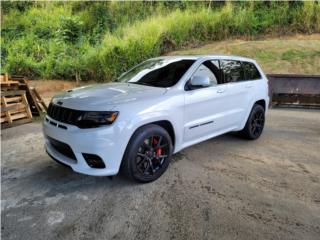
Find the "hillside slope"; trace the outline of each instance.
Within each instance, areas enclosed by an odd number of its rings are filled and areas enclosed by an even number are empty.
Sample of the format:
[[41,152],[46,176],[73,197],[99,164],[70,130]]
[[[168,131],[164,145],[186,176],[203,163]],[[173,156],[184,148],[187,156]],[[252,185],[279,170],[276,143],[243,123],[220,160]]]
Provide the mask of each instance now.
[[[265,35],[282,36],[298,33],[303,34],[320,33],[320,6],[317,1],[301,2],[233,2],[229,1],[221,2],[190,2],[186,1],[176,2],[143,2],[139,3],[133,2],[40,2],[11,2],[4,2],[1,30],[1,61],[2,71],[17,75],[23,75],[33,79],[69,79],[107,81],[112,81],[125,70],[146,59],[188,46],[192,46],[214,41],[220,41],[232,38],[242,38],[253,39]],[[304,51],[293,51],[284,54],[283,58],[299,58],[305,55]],[[259,52],[259,57],[270,59],[269,55],[278,54],[267,51]]]
[[[256,59],[266,73],[282,73],[305,74],[320,74],[320,34],[315,34],[311,35],[300,35],[283,38],[269,38],[261,40],[252,41],[238,40],[232,40],[215,42],[200,47],[182,50],[169,53],[168,55],[199,54],[230,54],[246,56]],[[30,81],[32,86],[36,87],[45,100],[49,102],[53,95],[60,91],[76,87],[76,81],[56,80],[33,80],[35,81]],[[92,81],[88,82],[81,82],[81,85],[85,85],[95,83]]]
[[320,34],[314,34],[310,35],[299,35],[281,38],[268,38],[254,41],[238,40],[219,41],[199,47],[195,48],[186,49],[169,53],[169,55],[204,54],[221,54],[245,56],[255,59],[262,67],[266,73],[281,73],[304,74],[320,74]]

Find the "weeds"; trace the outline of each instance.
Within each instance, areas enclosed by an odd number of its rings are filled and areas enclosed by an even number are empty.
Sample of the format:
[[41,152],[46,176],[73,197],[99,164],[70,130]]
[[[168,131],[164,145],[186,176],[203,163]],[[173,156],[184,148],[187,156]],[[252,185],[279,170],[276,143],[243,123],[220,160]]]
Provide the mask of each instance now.
[[[320,32],[320,5],[318,1],[312,2],[265,2],[215,3],[211,5],[207,2],[182,2],[117,2],[35,3],[24,6],[20,3],[16,6],[12,3],[7,3],[1,31],[1,65],[4,71],[14,74],[26,75],[31,78],[62,79],[68,79],[109,81],[131,66],[148,58],[187,46],[197,44],[239,36],[245,36],[249,39],[261,34],[270,34],[279,35],[293,33],[311,33]],[[300,56],[300,50],[283,54],[282,59]],[[260,52],[261,58],[269,56],[268,52]]]

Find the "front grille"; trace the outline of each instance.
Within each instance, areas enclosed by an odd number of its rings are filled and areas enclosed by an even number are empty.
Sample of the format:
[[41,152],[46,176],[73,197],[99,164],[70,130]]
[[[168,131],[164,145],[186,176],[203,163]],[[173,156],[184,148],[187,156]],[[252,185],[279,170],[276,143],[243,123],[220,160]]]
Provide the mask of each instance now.
[[71,159],[77,161],[76,157],[70,146],[68,144],[64,143],[52,138],[47,136],[47,138],[49,141],[51,145],[55,150]]
[[48,109],[48,114],[51,118],[61,122],[73,125],[76,125],[77,119],[84,113],[83,111],[71,109],[59,106],[52,103],[50,103]]

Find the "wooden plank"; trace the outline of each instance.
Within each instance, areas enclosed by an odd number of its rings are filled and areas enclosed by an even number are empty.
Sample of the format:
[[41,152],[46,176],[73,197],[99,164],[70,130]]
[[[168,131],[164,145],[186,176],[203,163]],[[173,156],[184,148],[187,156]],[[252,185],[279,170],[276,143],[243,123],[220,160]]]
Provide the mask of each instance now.
[[[7,120],[9,124],[13,122],[12,121],[9,111],[6,111],[5,113]],[[3,103],[4,107],[7,107],[7,103],[5,97],[2,97],[1,95],[1,102]]]
[[12,102],[18,103],[22,101],[22,96],[18,96],[16,97],[8,97],[10,98],[7,97],[5,98],[7,103],[14,103]]
[[23,112],[24,113],[28,112],[26,110],[26,107],[22,108],[13,110],[10,110],[10,112],[11,118],[13,115],[14,114]]
[[13,110],[25,109],[26,107],[24,103],[16,103],[14,104],[7,104],[7,106],[6,107],[2,107],[1,110],[1,115],[2,113],[3,112]]
[[26,111],[28,118],[32,119],[32,114],[30,110],[28,102],[25,94],[23,94],[22,97],[22,101],[26,106]]
[[8,74],[6,72],[5,74],[1,74],[0,79],[1,82],[4,82],[9,80]]
[[4,97],[9,96],[13,96],[25,94],[27,92],[24,90],[15,90],[17,91],[13,91],[1,92],[1,97],[4,96]]
[[38,113],[39,116],[42,111],[38,103],[36,93],[35,95],[34,88],[28,86],[30,85],[27,85],[27,87],[29,89],[29,93],[30,97],[28,98],[29,102],[31,101],[34,105],[31,107],[35,108]]
[[14,120],[23,118],[27,118],[28,116],[26,112],[22,113],[18,113],[11,115],[11,119]]
[[34,87],[32,90],[32,91],[36,97],[38,101],[37,100],[38,104],[39,104],[41,105],[45,112],[47,112],[48,109],[44,101],[40,95]]
[[21,84],[17,81],[2,81],[0,82],[1,86],[1,87],[6,86],[18,85]]
[[10,80],[19,81],[20,83],[24,83],[26,80],[27,79],[23,76],[15,75],[11,75],[10,78]]
[[25,119],[17,120],[10,124],[8,123],[1,124],[1,129],[9,128],[12,127],[23,124],[28,123],[32,121],[32,119],[27,119],[29,118]]
[[4,92],[11,91],[15,91],[19,90],[19,85],[16,85],[12,86],[1,86],[1,91]]
[[20,82],[20,84],[19,88],[26,91],[26,95],[30,109],[33,115],[39,116],[40,115],[42,111],[41,108],[37,102],[37,98],[33,92],[32,89],[32,87],[30,87],[26,78],[19,76],[13,76],[11,77]]

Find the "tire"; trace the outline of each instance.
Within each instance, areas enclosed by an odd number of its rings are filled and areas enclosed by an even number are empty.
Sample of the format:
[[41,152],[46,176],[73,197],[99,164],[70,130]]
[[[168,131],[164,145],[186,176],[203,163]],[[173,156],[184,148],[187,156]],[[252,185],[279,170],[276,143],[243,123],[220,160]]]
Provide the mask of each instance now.
[[259,138],[262,133],[264,127],[265,119],[265,111],[263,107],[261,105],[255,104],[252,108],[252,109],[248,118],[245,126],[244,129],[239,132],[241,136],[247,139],[252,140]]
[[140,128],[134,133],[129,142],[124,155],[121,166],[121,171],[128,177],[138,182],[146,183],[151,182],[157,179],[165,172],[169,165],[170,161],[172,157],[173,147],[171,138],[167,131],[163,128],[157,125],[150,124]]

